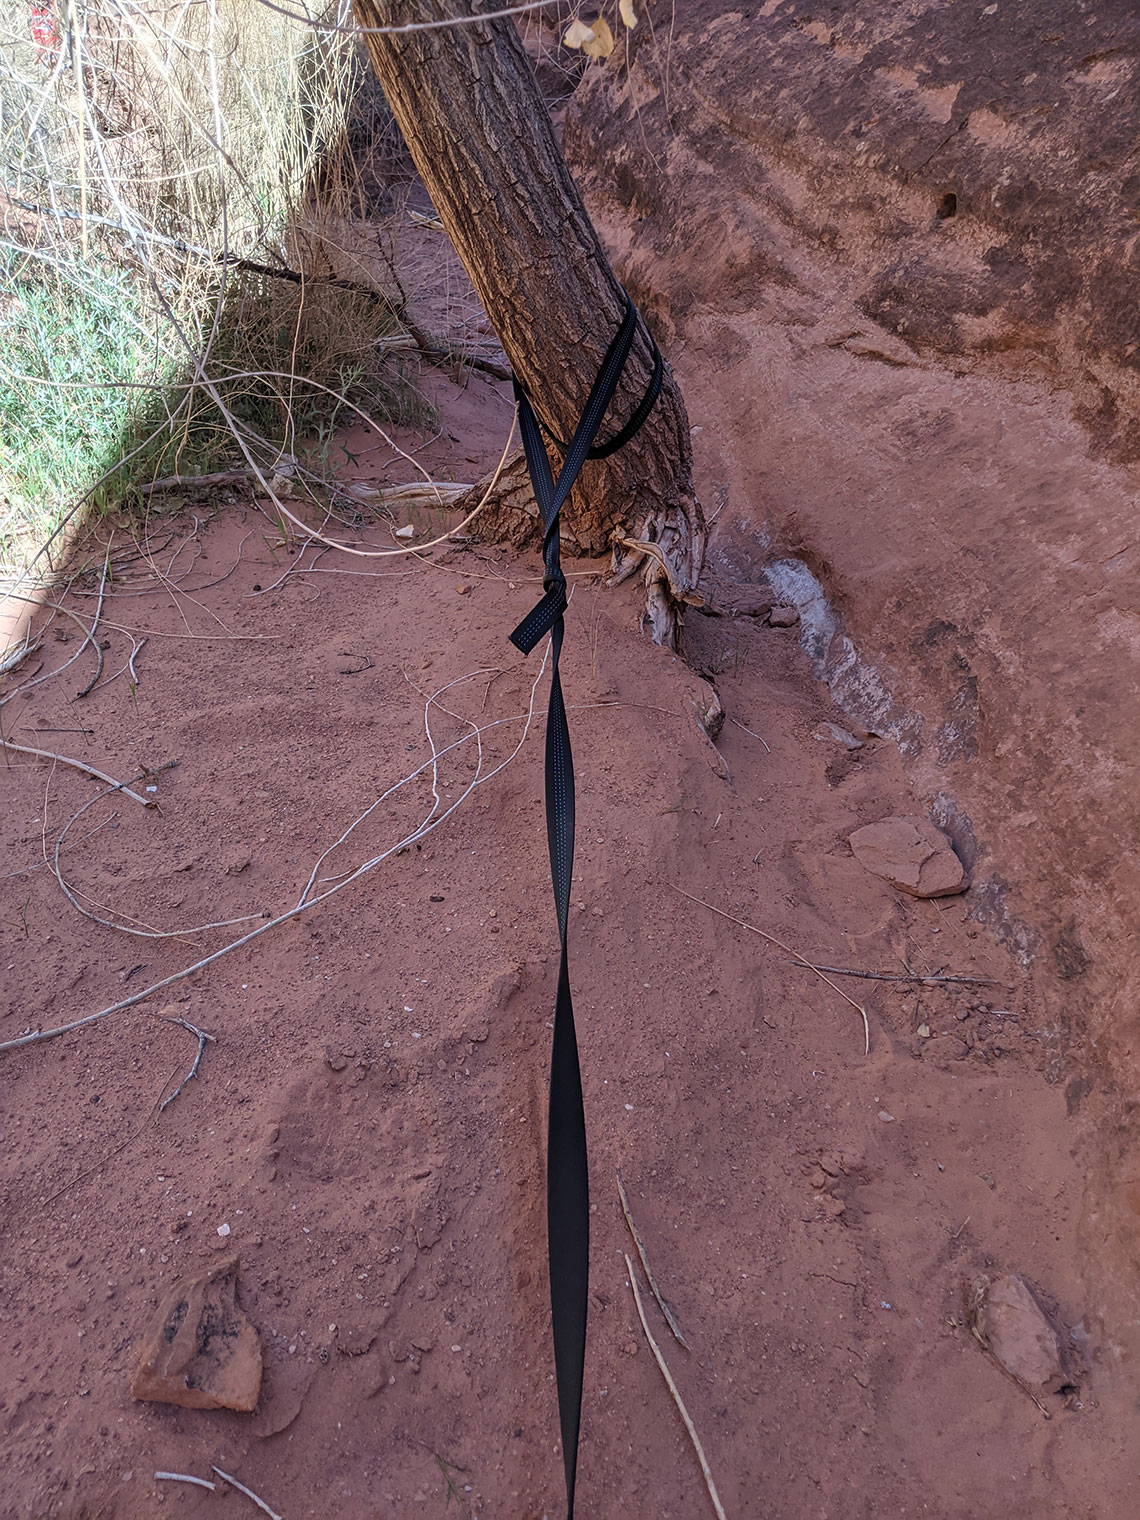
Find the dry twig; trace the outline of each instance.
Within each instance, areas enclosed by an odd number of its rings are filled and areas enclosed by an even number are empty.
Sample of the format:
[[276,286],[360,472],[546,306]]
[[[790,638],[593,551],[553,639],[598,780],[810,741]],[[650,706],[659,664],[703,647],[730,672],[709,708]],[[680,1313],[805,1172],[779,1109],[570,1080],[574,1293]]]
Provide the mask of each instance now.
[[[87,762],[16,743],[0,736],[0,746],[4,749],[27,754],[64,764],[107,783],[110,790],[121,792],[144,807],[153,808],[154,802],[131,790],[127,783],[119,782]],[[168,762],[169,766],[178,762]],[[148,775],[152,772],[146,772],[142,775]]]
[[869,1021],[865,1008],[852,999],[824,974],[821,968],[809,961],[787,944],[763,930],[696,897],[674,884],[673,889],[685,898],[722,916],[754,933],[783,950],[794,958],[795,963],[814,972],[817,976],[834,990],[861,1015],[865,1036],[865,1055],[869,1055],[870,1043]]
[[[897,983],[980,985],[1001,986],[1013,991],[1012,986],[993,979],[955,975],[906,973],[896,974],[820,965],[810,968],[835,975]],[[805,967],[803,960],[793,963]]]
[[648,1325],[631,1259],[626,1253],[625,1259],[637,1311],[647,1340],[685,1425],[699,1462],[709,1496],[718,1520],[727,1520],[701,1443],[695,1427],[659,1348]]
[[[346,829],[340,838],[323,853],[296,905],[196,962],[96,1012],[48,1029],[29,1030],[26,1034],[0,1043],[0,1053],[16,1050],[80,1029],[143,1001],[248,944],[273,929],[324,902],[407,847],[419,841],[448,819],[476,789],[499,774],[518,755],[530,732],[537,689],[549,659],[549,644],[531,687],[528,710],[482,726],[441,750],[433,749],[432,757],[395,783]],[[437,799],[428,814],[412,831],[385,850],[351,869],[343,878],[316,895],[308,896],[321,862],[387,799],[428,770],[435,776],[440,758],[474,740],[478,759],[474,774],[456,799],[440,814]],[[486,774],[482,773],[482,734],[517,721],[523,724],[523,733],[507,757]]]
[[762,744],[767,753],[771,753],[770,747],[765,739],[760,735],[752,730],[735,718],[730,716],[729,721],[744,732],[755,739]]
[[689,1349],[682,1333],[656,1282],[642,1241],[633,1219],[629,1201],[621,1174],[617,1172],[617,1184],[623,1212],[651,1290],[668,1325],[675,1338],[685,1349]]
[[191,1475],[165,1471],[155,1471],[154,1480],[162,1480],[177,1481],[199,1486],[216,1492],[216,1484],[208,1480]]
[[177,1097],[190,1081],[197,1075],[206,1044],[216,1042],[216,1037],[198,1028],[186,1020],[179,1017],[165,1017],[164,1021],[180,1026],[196,1036],[198,1042],[195,1056],[190,1069],[174,1091],[160,1104],[160,1112],[165,1110]]
[[226,1473],[215,1465],[212,1465],[212,1470],[227,1483],[242,1493],[248,1498],[272,1520],[282,1520],[281,1516],[276,1513],[271,1507],[251,1490],[236,1479]]

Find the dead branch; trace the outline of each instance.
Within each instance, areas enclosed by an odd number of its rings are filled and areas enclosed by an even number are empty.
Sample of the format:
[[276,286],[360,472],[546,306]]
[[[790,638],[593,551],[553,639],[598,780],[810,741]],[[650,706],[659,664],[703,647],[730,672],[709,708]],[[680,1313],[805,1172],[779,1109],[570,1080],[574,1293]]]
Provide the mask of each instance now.
[[635,1224],[623,1180],[619,1171],[617,1177],[617,1184],[623,1212],[651,1290],[668,1325],[676,1340],[688,1350],[688,1345],[674,1317],[657,1284],[650,1266],[645,1248]]
[[726,1516],[717,1491],[705,1453],[694,1424],[648,1324],[631,1260],[626,1253],[625,1260],[635,1303],[644,1333],[676,1406],[686,1427],[701,1469],[708,1493],[718,1520],[727,1520]]
[[189,1082],[197,1075],[206,1044],[216,1042],[216,1037],[198,1028],[186,1020],[179,1017],[164,1017],[164,1021],[184,1028],[197,1037],[197,1049],[190,1069],[174,1091],[160,1104],[160,1112],[165,1110],[179,1095]]
[[865,1055],[869,1055],[870,1040],[869,1021],[865,1008],[853,1000],[823,973],[822,969],[802,956],[791,947],[765,931],[694,896],[674,884],[673,889],[689,900],[745,928],[793,956],[796,964],[812,971],[836,992],[861,1015],[865,1034]]
[[[131,790],[128,784],[116,780],[87,762],[21,744],[0,736],[0,747],[11,751],[28,754],[60,763],[73,768],[107,783],[110,790],[119,791],[146,808],[154,808],[154,802]],[[159,768],[159,770],[175,765],[177,761],[172,761]],[[143,776],[158,773],[144,772]]]
[[211,1465],[215,1474],[248,1498],[272,1520],[283,1520],[271,1507],[259,1497],[250,1489],[215,1465]]

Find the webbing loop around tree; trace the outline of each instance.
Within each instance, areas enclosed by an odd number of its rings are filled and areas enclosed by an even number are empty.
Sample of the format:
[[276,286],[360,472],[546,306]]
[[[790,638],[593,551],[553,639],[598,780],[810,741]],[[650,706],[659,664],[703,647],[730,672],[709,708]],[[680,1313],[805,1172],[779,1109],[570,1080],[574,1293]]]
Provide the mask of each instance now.
[[544,531],[544,597],[509,637],[527,655],[548,631],[552,640],[552,672],[545,749],[545,784],[548,845],[560,943],[560,955],[550,1069],[547,1162],[548,1249],[555,1370],[567,1494],[567,1520],[573,1520],[586,1341],[589,1241],[588,1159],[580,1067],[568,970],[568,917],[574,850],[575,801],[572,751],[559,671],[567,602],[565,577],[560,567],[559,514],[586,459],[606,457],[631,439],[648,416],[661,388],[664,362],[651,337],[655,368],[645,396],[618,434],[596,450],[592,446],[620,380],[638,326],[638,312],[626,294],[626,314],[604,358],[570,443],[563,446],[564,460],[555,483],[538,419],[522,384],[514,382],[525,456]]

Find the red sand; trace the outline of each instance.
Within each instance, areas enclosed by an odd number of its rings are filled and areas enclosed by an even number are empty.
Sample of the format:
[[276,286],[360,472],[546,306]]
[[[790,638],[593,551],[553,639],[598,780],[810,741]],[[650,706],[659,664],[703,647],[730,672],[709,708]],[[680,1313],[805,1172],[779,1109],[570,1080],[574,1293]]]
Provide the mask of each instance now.
[[[563,665],[579,772],[579,844],[571,942],[594,1184],[593,1286],[580,1485],[580,1513],[603,1520],[711,1514],[697,1463],[636,1319],[622,1254],[630,1248],[614,1181],[620,1168],[655,1271],[691,1346],[686,1353],[650,1312],[731,1516],[1117,1517],[1135,1513],[1127,1408],[1086,1322],[1071,1341],[1079,1393],[1048,1397],[1051,1421],[980,1350],[963,1324],[969,1286],[981,1275],[1022,1271],[1067,1328],[1082,1322],[1081,1179],[1057,1074],[1057,1045],[1025,973],[964,916],[964,900],[914,901],[863,871],[845,841],[862,823],[923,812],[887,742],[851,752],[812,735],[835,711],[788,630],[703,620],[703,636],[732,643],[718,684],[729,718],[720,740],[731,789],[691,717],[699,678],[639,635],[635,593],[578,580]],[[455,1512],[520,1520],[561,1513],[543,1235],[543,1108],[556,944],[541,801],[543,688],[522,750],[433,832],[307,914],[133,1009],[2,1058],[2,1516],[211,1516],[223,1495],[152,1479],[154,1470],[234,1473],[284,1516],[408,1516]],[[95,802],[69,834],[60,860],[72,889],[103,916],[164,930],[291,908],[319,857],[382,792],[426,760],[424,697],[456,681],[431,711],[441,746],[484,724],[484,774],[516,746],[541,657],[521,661],[506,635],[536,596],[539,562],[476,546],[381,563],[289,554],[251,504],[211,504],[145,525],[151,555],[122,568],[105,605],[106,683],[80,701],[93,653],[4,708],[6,737],[87,760],[119,778],[177,759],[155,782],[156,811],[119,797]],[[155,941],[89,922],[65,901],[42,851],[98,788],[76,770],[9,755],[0,828],[3,880],[3,1039],[85,1015],[188,965],[256,924]],[[166,1284],[237,1250],[241,1301],[261,1334],[267,1373],[259,1412],[249,1417],[135,1403],[127,1392],[139,1336]],[[464,393],[435,375],[446,432],[422,457],[434,473],[468,477],[498,454],[509,409],[498,387],[476,376]],[[871,1021],[868,1057],[859,1012],[770,943],[678,895],[677,886],[832,966],[990,976],[1012,989],[839,981]],[[329,878],[391,848],[431,811],[430,770],[380,806],[319,871]],[[60,615],[7,689],[64,664],[82,636]],[[157,1014],[181,1017],[214,1034],[197,1077],[163,1113],[156,1106],[190,1066],[195,1039]],[[471,743],[440,762],[441,812],[475,777]],[[67,603],[89,619],[98,569],[75,582]],[[146,638],[134,693],[124,672],[129,631]],[[408,478],[377,453],[375,478]],[[106,529],[86,558],[102,566]]]

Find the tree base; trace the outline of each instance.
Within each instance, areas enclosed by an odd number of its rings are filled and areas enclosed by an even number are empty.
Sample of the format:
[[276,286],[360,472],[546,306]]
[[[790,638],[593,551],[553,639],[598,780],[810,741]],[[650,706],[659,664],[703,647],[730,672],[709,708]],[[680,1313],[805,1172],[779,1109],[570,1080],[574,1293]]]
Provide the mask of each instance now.
[[[641,625],[658,644],[676,651],[684,605],[701,605],[703,600],[694,589],[703,564],[706,534],[699,506],[694,498],[681,509],[650,511],[634,530],[619,524],[610,531],[611,574],[608,584],[617,585],[640,573],[644,582],[646,602]],[[490,473],[452,505],[465,515],[484,505],[470,526],[471,536],[483,542],[505,543],[516,549],[542,544],[541,522],[522,449],[511,454],[498,474]],[[592,553],[597,546],[579,541],[566,517],[562,519],[561,547],[569,554]]]

